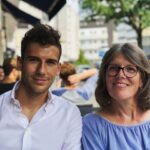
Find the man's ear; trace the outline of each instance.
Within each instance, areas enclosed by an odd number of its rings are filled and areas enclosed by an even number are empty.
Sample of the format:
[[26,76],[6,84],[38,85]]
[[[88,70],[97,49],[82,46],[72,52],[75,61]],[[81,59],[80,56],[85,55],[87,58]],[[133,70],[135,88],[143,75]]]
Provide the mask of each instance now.
[[19,56],[17,56],[17,68],[18,70],[22,70],[22,58]]

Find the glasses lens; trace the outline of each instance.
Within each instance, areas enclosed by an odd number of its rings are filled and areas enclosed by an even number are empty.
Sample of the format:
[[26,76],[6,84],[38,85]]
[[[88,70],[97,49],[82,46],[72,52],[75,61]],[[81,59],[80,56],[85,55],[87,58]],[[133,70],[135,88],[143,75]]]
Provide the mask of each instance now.
[[128,77],[134,77],[137,73],[138,70],[136,66],[128,66],[124,67],[124,74]]
[[120,67],[116,65],[109,65],[107,71],[109,76],[116,76],[118,73],[120,69]]
[[109,76],[116,76],[119,72],[121,69],[122,69],[125,76],[128,77],[133,77],[137,74],[138,70],[136,66],[131,66],[121,67],[117,65],[109,65],[107,69],[107,72]]

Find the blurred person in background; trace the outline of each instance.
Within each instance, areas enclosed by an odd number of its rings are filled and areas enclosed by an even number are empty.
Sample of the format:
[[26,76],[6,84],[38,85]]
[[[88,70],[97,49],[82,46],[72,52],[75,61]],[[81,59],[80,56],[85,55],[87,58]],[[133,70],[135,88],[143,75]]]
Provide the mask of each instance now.
[[2,66],[0,66],[0,84],[1,82],[4,78],[4,70]]
[[3,80],[1,81],[0,86],[0,94],[1,94],[12,89],[14,85],[19,78],[19,70],[17,68],[17,62],[15,61],[18,61],[14,58],[8,58],[4,60],[3,67],[4,73],[5,75]]
[[83,150],[122,150],[120,149],[129,150],[146,150],[150,149],[150,64],[143,50],[141,50],[138,46],[128,43],[123,44],[117,44],[111,47],[109,51],[107,51],[102,60],[99,72],[99,77],[95,93],[96,99],[100,106],[99,112],[95,113],[91,113],[83,117],[83,135],[82,140]]
[[[74,65],[66,62],[66,63],[61,64],[60,75],[60,80],[58,80],[58,84],[56,89],[52,90],[52,93],[58,96],[60,96],[74,103],[80,107],[78,108],[82,108],[79,106],[86,104],[86,103],[92,96],[94,92],[96,86],[97,76],[97,69],[95,68],[86,70],[80,73],[76,73],[76,69]],[[82,82],[83,81],[84,79],[84,82]],[[81,81],[82,83],[81,85]],[[82,114],[82,111],[81,112]]]

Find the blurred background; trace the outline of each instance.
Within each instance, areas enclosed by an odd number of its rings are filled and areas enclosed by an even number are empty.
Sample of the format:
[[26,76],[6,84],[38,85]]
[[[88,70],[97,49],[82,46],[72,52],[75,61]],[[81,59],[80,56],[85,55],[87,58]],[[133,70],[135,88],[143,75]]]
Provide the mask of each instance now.
[[[106,52],[112,44],[119,43],[123,43],[127,42],[137,44],[143,49],[149,59],[150,57],[150,0],[105,0],[0,0],[0,65],[4,64],[3,63],[4,59],[11,58],[15,58],[20,55],[20,46],[21,40],[27,30],[28,30],[37,23],[41,23],[48,24],[60,32],[61,36],[62,52],[61,62],[69,62],[73,63],[76,67],[78,73],[79,73],[94,67],[99,68],[102,59]],[[93,95],[93,98],[87,103],[92,104],[95,108],[98,106]]]
[[112,44],[117,43],[121,43],[128,42],[137,44],[141,47],[149,57],[150,51],[150,0],[128,0],[124,1],[120,0],[100,0],[102,1],[96,0],[93,1],[89,0],[32,0],[1,0],[0,3],[0,62],[1,65],[5,57],[15,57],[20,54],[20,43],[24,33],[37,23],[42,23],[51,25],[61,33],[61,39],[63,52],[61,60],[62,62],[66,61],[71,62],[78,66],[79,70],[80,71],[90,67],[99,67],[101,60],[105,53]]

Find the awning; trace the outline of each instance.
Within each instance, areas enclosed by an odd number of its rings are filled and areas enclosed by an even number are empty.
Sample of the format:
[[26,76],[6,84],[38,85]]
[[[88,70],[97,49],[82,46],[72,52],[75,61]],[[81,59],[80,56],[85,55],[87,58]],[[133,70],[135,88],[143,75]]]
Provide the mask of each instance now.
[[9,2],[5,0],[1,0],[2,4],[2,9],[3,7],[4,11],[6,11],[13,15],[13,17],[17,19],[17,20],[21,20],[32,25],[34,25],[40,22],[40,20],[39,19],[32,16],[22,11],[18,8]]
[[48,14],[49,18],[50,19],[56,15],[61,8],[65,5],[66,1],[67,0],[22,0],[25,1],[27,3],[28,3],[33,6],[38,8],[39,9]]

